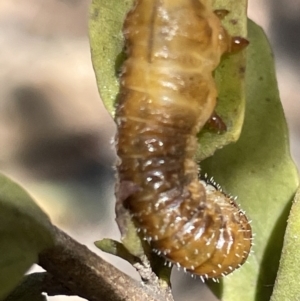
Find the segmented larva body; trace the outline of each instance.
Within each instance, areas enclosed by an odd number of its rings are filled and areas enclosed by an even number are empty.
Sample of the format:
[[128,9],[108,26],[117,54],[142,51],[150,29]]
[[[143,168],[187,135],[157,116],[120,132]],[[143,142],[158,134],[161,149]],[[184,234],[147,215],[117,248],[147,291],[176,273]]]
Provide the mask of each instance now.
[[198,179],[198,167],[194,159],[197,144],[196,135],[212,114],[216,103],[217,92],[212,73],[219,63],[222,55],[230,46],[230,38],[213,12],[209,1],[201,0],[138,0],[126,18],[123,31],[128,59],[123,64],[120,80],[120,91],[118,99],[115,119],[118,127],[117,138],[117,151],[120,161],[117,167],[119,183],[117,189],[118,201],[128,208],[138,226],[155,251],[171,262],[197,275],[216,278],[229,273],[238,267],[247,259],[251,246],[251,229],[247,219],[232,199],[226,196],[213,186]]

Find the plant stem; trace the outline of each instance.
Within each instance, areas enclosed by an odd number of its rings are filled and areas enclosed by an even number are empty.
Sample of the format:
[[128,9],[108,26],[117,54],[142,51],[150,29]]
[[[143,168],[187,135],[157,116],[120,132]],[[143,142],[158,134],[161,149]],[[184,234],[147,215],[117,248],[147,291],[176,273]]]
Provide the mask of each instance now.
[[157,286],[143,284],[131,278],[114,267],[99,257],[85,246],[77,242],[61,230],[54,226],[56,244],[53,248],[43,251],[39,257],[39,265],[53,275],[60,283],[74,294],[90,301],[136,301],[140,300],[147,301],[174,301],[170,289]]

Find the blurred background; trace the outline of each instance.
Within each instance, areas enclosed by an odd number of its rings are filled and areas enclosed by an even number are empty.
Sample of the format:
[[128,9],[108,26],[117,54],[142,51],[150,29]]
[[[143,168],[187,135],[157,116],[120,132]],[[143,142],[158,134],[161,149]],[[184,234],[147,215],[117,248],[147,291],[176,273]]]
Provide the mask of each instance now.
[[[50,216],[52,221],[81,242],[87,244],[92,250],[136,278],[136,272],[125,262],[100,252],[93,246],[93,242],[104,237],[119,239],[119,234],[114,221],[114,169],[115,153],[112,141],[115,131],[114,122],[104,108],[98,94],[90,57],[88,34],[88,7],[90,1],[77,0],[0,0],[0,129],[0,169],[23,184],[35,198],[40,205]],[[290,131],[291,151],[296,163],[300,167],[300,98],[299,94],[300,78],[300,0],[273,1],[249,0],[249,16],[265,29],[274,50],[280,93]],[[175,272],[173,276],[176,300],[199,300],[199,281],[192,280],[187,274]],[[83,300],[76,297],[59,297],[48,298],[55,301],[72,300]],[[202,291],[202,301],[215,300],[208,291]]]

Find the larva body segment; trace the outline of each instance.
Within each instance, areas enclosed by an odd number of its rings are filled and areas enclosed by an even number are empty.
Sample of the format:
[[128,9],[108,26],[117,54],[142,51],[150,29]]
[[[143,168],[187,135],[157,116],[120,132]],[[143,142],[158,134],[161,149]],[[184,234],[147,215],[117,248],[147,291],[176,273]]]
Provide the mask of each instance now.
[[213,12],[208,1],[190,0],[139,0],[128,14],[123,29],[128,57],[123,66],[115,119],[118,127],[117,140],[117,154],[120,159],[118,169],[119,191],[131,191],[125,195],[117,191],[118,199],[128,208],[137,224],[154,249],[168,260],[198,275],[209,277],[218,277],[231,272],[246,260],[251,246],[251,229],[246,218],[232,200],[198,180],[198,168],[193,159],[196,151],[196,135],[212,114],[215,107],[217,93],[212,73],[219,63],[222,55],[229,47],[230,39],[217,17]]

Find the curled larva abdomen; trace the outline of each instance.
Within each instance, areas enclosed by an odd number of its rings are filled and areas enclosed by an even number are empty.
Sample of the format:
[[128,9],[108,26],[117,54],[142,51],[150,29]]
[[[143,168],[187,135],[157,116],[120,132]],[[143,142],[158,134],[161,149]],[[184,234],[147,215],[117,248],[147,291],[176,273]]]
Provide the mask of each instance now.
[[191,0],[139,0],[128,14],[123,29],[128,58],[123,64],[115,119],[118,127],[117,138],[117,153],[120,159],[118,170],[119,189],[132,192],[119,200],[128,208],[138,226],[156,251],[170,261],[198,275],[209,277],[218,277],[229,273],[245,261],[251,246],[251,229],[244,214],[242,214],[232,199],[206,185],[198,180],[198,168],[193,159],[196,151],[196,135],[212,114],[215,106],[217,93],[212,73],[219,63],[221,55],[226,51],[231,41],[207,1]]

